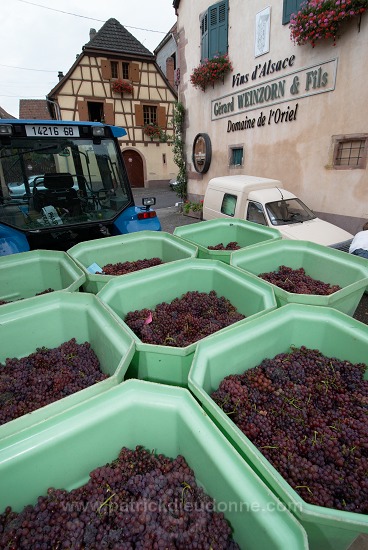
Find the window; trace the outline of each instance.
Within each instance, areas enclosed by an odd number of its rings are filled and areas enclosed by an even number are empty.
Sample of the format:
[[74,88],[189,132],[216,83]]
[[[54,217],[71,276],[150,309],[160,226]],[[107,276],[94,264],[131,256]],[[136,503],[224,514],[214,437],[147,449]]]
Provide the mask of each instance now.
[[101,122],[103,120],[104,112],[104,108],[103,110],[104,104],[101,102],[89,102],[88,100],[87,104],[88,110],[88,120],[93,121]]
[[164,106],[148,104],[137,103],[134,107],[135,111],[135,126],[144,126],[147,124],[157,124],[160,128],[165,129],[167,126],[167,120],[166,109]]
[[283,15],[282,24],[286,24],[290,22],[290,18],[292,14],[296,14],[299,11],[302,4],[305,3],[304,0],[283,0]]
[[249,202],[247,211],[247,215],[246,219],[251,222],[264,225],[267,225],[262,205],[258,203],[254,202]]
[[118,79],[129,80],[133,82],[140,82],[140,66],[138,63],[128,62],[122,62],[114,60],[102,59],[101,64],[101,75],[104,80]]
[[230,162],[230,166],[234,167],[238,167],[243,165],[243,147],[235,147],[231,148]]
[[209,7],[207,11],[203,13],[200,19],[201,47],[201,60],[208,58],[210,59],[219,54],[226,54],[228,50],[228,0],[224,0]]
[[221,207],[221,213],[226,215],[229,216],[234,217],[237,199],[237,197],[238,196],[225,193],[224,196]]
[[111,61],[111,78],[118,78],[118,62],[114,61]]
[[144,125],[149,124],[157,124],[157,108],[156,106],[152,106],[144,105],[143,108],[143,123]]
[[124,63],[123,61],[122,66],[122,78],[126,80],[129,79],[129,63]]
[[333,164],[335,169],[354,169],[358,168],[363,169],[366,167],[368,135],[361,134],[361,135],[334,136],[334,153]]

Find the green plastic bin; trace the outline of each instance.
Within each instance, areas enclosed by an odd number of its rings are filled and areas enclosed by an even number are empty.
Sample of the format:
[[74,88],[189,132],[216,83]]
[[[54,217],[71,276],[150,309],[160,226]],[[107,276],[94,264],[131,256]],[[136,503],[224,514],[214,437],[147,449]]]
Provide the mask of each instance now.
[[189,388],[202,405],[204,409],[233,444],[237,450],[302,524],[307,532],[311,550],[345,550],[360,533],[368,533],[368,516],[316,506],[305,502],[291,487],[263,455],[212,399],[211,394],[218,389],[220,382],[229,374],[239,374],[258,365],[266,358],[271,358],[280,353],[289,352],[291,346],[304,346],[320,350],[324,355],[333,356],[356,363],[361,362],[367,363],[368,353],[368,326],[332,308],[294,304],[289,304],[248,323],[246,327],[233,327],[221,336],[212,336],[211,342],[203,340],[197,347],[188,379]]
[[[124,319],[128,312],[148,308],[154,309],[159,303],[171,301],[189,291],[209,292],[213,289],[220,296],[225,296],[246,319],[236,322],[242,324],[255,316],[261,315],[265,312],[276,308],[276,302],[273,291],[270,286],[222,262],[194,258],[179,261],[134,273],[112,280],[98,293],[98,297],[111,308],[117,317],[136,342],[136,352],[127,373],[127,378],[137,378],[145,380],[183,386],[187,386],[188,373],[197,342],[183,348],[143,343],[125,323]],[[219,331],[226,331],[228,327]]]
[[32,299],[5,305],[0,307],[0,363],[4,364],[6,358],[21,358],[29,355],[41,347],[54,348],[73,338],[79,343],[89,342],[99,360],[102,372],[109,374],[109,378],[48,405],[0,426],[0,440],[15,432],[22,430],[83,401],[116,385],[122,381],[134,352],[134,341],[104,305],[94,295],[82,293],[69,293],[58,291]]
[[141,231],[135,233],[87,241],[76,245],[68,250],[69,254],[85,273],[86,280],[82,288],[87,292],[97,294],[109,280],[117,277],[112,275],[101,275],[89,272],[87,268],[96,262],[102,269],[107,263],[130,262],[148,258],[158,257],[165,263],[171,262],[187,258],[196,257],[198,253],[197,247],[169,233],[152,231]]
[[361,259],[347,253],[307,241],[282,240],[270,243],[266,243],[252,249],[235,251],[231,256],[230,264],[256,276],[262,273],[266,273],[278,270],[280,265],[285,265],[293,269],[304,268],[307,275],[332,285],[339,285],[341,290],[327,296],[290,293],[273,284],[268,283],[274,290],[279,307],[289,303],[297,303],[311,305],[329,306],[349,315],[353,315],[368,284],[368,262],[364,263]]
[[225,246],[230,242],[236,241],[241,248],[247,248],[262,243],[281,239],[281,235],[278,230],[244,220],[235,218],[230,220],[226,219],[218,219],[200,222],[196,224],[178,227],[174,230],[174,234],[194,244],[198,247],[198,258],[219,260],[229,264],[232,250],[214,250],[208,249],[208,246],[215,246],[221,242]]
[[86,483],[92,470],[115,459],[122,447],[134,448],[138,445],[173,458],[181,453],[195,473],[197,482],[216,501],[217,509],[223,512],[233,528],[233,537],[243,549],[301,550],[308,548],[305,531],[290,513],[242,460],[218,429],[213,424],[187,390],[135,380],[130,380],[56,417],[48,419],[41,425],[27,431],[27,438],[18,433],[11,437],[0,450],[0,509],[2,513],[7,505],[20,512],[26,504],[35,504],[38,496],[45,493],[49,487],[71,490]]
[[86,279],[84,272],[65,252],[44,250],[37,250],[27,252],[9,255],[0,257],[0,301],[14,301],[26,298],[33,297],[38,293],[42,292],[49,288],[56,290],[62,290],[71,292],[78,291]]

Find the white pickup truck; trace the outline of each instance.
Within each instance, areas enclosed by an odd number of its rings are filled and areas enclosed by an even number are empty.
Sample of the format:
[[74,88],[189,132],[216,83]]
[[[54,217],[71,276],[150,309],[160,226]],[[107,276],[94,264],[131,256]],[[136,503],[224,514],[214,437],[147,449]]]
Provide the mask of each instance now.
[[307,240],[319,244],[347,251],[354,235],[332,224],[320,219],[298,198],[290,192],[282,188],[282,183],[278,180],[244,175],[218,177],[214,178],[209,181],[205,194],[203,206],[203,220],[232,217],[243,219],[278,229],[285,239]]

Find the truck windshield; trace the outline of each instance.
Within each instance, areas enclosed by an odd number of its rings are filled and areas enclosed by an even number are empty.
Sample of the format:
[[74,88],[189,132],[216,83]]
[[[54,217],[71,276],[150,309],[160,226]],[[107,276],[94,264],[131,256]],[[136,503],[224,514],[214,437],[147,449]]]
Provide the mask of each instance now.
[[294,198],[292,199],[282,200],[266,203],[265,207],[272,224],[275,226],[305,222],[316,218],[315,214],[298,198]]
[[22,125],[11,137],[1,138],[0,145],[0,222],[24,231],[39,231],[64,228],[77,225],[111,221],[125,208],[132,203],[132,196],[117,140],[113,136],[110,131],[97,138],[92,135],[91,126],[70,126],[70,136],[66,126],[59,128],[64,130],[60,136],[56,126],[50,126],[48,132],[52,135],[31,136],[29,127]]

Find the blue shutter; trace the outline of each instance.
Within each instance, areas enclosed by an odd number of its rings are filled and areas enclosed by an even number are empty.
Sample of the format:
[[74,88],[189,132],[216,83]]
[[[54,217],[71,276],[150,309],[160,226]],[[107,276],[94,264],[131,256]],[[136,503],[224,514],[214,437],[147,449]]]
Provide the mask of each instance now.
[[202,17],[200,21],[201,43],[201,61],[208,58],[208,12],[206,12]]
[[224,0],[211,6],[208,10],[208,57],[212,59],[215,55],[222,54],[226,54],[228,50],[228,0]]
[[302,4],[305,3],[305,0],[283,0],[283,16],[282,23],[285,24],[289,23],[292,14],[296,14],[299,10]]

